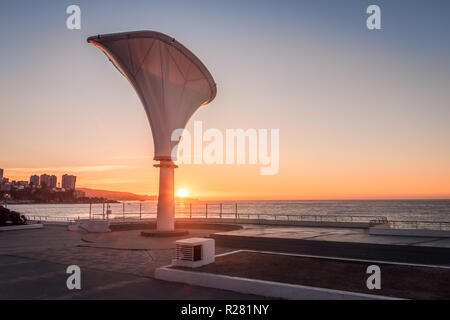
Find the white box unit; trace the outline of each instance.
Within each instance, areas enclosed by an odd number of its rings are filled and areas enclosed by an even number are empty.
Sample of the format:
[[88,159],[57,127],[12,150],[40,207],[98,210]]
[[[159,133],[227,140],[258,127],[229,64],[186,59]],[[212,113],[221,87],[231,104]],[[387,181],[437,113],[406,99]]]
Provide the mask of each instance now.
[[193,268],[201,266],[208,264],[213,263],[215,258],[215,243],[214,239],[202,238],[189,238],[176,241],[176,258],[172,260],[172,265],[176,266],[189,267]]

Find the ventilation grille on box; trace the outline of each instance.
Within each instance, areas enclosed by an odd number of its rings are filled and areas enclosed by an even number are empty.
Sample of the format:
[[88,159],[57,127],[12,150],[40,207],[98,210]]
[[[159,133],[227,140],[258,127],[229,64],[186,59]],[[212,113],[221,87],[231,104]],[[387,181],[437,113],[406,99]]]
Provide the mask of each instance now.
[[177,243],[176,250],[176,258],[177,260],[196,261],[201,260],[202,252],[202,246],[200,245],[195,246],[179,245]]

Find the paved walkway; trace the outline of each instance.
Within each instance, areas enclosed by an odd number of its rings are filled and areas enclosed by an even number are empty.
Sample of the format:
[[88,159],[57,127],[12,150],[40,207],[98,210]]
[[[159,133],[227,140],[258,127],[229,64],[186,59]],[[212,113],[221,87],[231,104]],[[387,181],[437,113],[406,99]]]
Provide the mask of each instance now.
[[[16,298],[49,299],[91,298],[104,299],[108,298],[139,299],[244,299],[256,297],[217,290],[163,282],[153,279],[154,271],[158,267],[170,264],[174,251],[173,239],[156,239],[140,237],[140,230],[114,232],[107,234],[87,234],[83,232],[68,231],[64,226],[46,226],[42,229],[20,231],[0,232],[0,299]],[[324,228],[245,225],[244,229],[217,233],[219,237],[226,235],[226,239],[217,242],[216,253],[221,253],[240,248],[293,252],[312,254],[385,260],[401,258],[406,261],[421,263],[430,263],[434,261],[443,265],[450,265],[441,252],[450,248],[450,238],[435,238],[388,236],[377,236],[369,235],[366,229]],[[79,265],[82,271],[82,292],[72,292],[67,289],[65,282],[68,276],[65,272],[68,265]],[[195,229],[189,236],[207,236],[216,230],[201,230]]]
[[151,278],[140,277],[129,274],[86,268],[81,268],[81,290],[68,290],[66,286],[67,275],[65,272],[67,265],[13,256],[0,255],[0,299],[4,300],[9,299],[131,299],[135,300],[142,299],[186,299],[191,300],[202,299],[206,300],[217,299],[260,299],[261,297],[236,293],[228,291],[197,287],[162,281]]
[[[47,226],[43,229],[22,231],[0,232],[0,299],[254,299],[259,297],[220,290],[196,287],[161,281],[152,278],[155,268],[169,264],[174,255],[174,248],[128,250],[105,248],[96,248],[94,244],[82,241],[82,237],[87,235],[82,233],[67,231],[66,227]],[[81,268],[82,280],[82,291],[69,291],[66,286],[66,268],[70,265],[77,265]],[[121,235],[126,239],[126,233],[118,232],[114,235]],[[219,248],[219,252],[225,252],[225,248]]]

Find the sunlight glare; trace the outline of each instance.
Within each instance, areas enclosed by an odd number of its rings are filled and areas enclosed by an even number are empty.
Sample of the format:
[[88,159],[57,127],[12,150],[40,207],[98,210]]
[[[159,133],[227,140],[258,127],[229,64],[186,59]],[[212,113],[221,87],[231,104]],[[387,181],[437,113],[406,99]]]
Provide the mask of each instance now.
[[183,198],[187,197],[189,194],[188,190],[187,190],[183,188],[182,188],[178,190],[177,195],[178,197]]

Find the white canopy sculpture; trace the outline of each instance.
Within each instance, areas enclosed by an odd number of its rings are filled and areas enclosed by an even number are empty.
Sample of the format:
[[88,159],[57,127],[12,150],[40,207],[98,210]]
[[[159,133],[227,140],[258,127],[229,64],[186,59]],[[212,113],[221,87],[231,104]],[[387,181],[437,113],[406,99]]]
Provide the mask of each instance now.
[[173,38],[158,32],[150,31],[137,31],[88,37],[87,41],[102,50],[116,67],[127,79],[134,88],[144,107],[152,130],[155,153],[154,160],[159,161],[160,175],[157,217],[157,231],[173,231],[175,211],[174,196],[174,166],[172,155],[172,151],[177,145],[179,141],[171,141],[172,132],[179,128],[184,129],[189,119],[198,108],[209,103],[216,97],[216,85],[211,74],[199,59],[185,47]]

